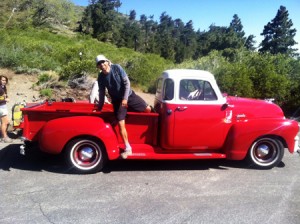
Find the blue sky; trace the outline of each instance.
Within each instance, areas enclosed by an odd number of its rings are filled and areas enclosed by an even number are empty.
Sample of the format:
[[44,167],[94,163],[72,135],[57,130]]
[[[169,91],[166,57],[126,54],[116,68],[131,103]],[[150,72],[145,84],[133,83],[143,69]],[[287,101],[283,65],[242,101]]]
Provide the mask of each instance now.
[[[281,5],[285,6],[289,13],[289,19],[291,19],[293,23],[293,28],[297,30],[295,41],[299,43],[296,47],[300,50],[300,0],[186,0],[182,1],[176,0],[120,0],[123,4],[118,11],[127,14],[134,9],[137,14],[137,20],[143,14],[149,17],[149,16],[154,15],[154,20],[158,21],[161,14],[165,12],[173,19],[179,18],[185,23],[192,19],[195,32],[198,28],[202,31],[208,30],[210,25],[213,24],[219,26],[229,26],[234,14],[237,14],[241,20],[245,32],[247,36],[253,34],[258,45],[262,40],[263,36],[259,35],[263,30],[265,25],[269,22],[276,16],[277,12]],[[87,6],[89,4],[89,0],[70,0],[77,5]]]

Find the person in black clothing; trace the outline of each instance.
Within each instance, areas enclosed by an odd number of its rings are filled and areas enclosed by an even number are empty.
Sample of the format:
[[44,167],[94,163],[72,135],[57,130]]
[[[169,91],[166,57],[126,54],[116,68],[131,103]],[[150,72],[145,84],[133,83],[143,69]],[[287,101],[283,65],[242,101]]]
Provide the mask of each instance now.
[[9,123],[8,115],[7,102],[9,102],[9,97],[8,99],[6,84],[8,84],[8,79],[6,76],[2,75],[0,75],[0,110],[1,128],[2,136],[1,141],[7,143],[11,143],[12,141],[13,140],[9,138],[7,134],[7,130]]
[[98,76],[99,97],[99,101],[98,108],[101,112],[104,102],[105,98],[105,88],[106,88],[111,98],[111,103],[113,104],[114,112],[118,121],[119,126],[121,135],[125,145],[125,151],[120,155],[124,158],[127,158],[127,156],[132,154],[132,149],[129,143],[126,129],[125,124],[125,119],[127,112],[127,110],[131,111],[142,112],[151,112],[151,107],[140,97],[131,89],[130,84],[129,78],[124,70],[121,66],[117,64],[113,64],[103,55],[98,55],[96,58],[96,62],[97,66],[101,71]]

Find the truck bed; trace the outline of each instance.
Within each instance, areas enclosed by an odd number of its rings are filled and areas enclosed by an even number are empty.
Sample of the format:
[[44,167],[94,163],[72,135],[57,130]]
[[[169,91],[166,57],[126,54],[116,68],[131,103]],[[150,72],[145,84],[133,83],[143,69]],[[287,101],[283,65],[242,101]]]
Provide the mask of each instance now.
[[[23,136],[28,140],[33,141],[37,141],[39,136],[40,131],[46,123],[54,119],[76,116],[92,116],[99,117],[105,121],[103,122],[110,124],[114,130],[120,144],[122,144],[121,136],[119,135],[118,124],[113,113],[113,108],[111,104],[105,104],[101,112],[97,110],[97,105],[91,104],[87,102],[43,102],[45,103],[36,104],[23,108],[22,110],[24,118],[23,127]],[[146,113],[128,112],[126,119],[126,127],[131,144],[146,144],[157,145],[157,137],[158,113]],[[79,119],[78,128],[85,125],[84,119]],[[96,123],[91,125],[97,125]]]

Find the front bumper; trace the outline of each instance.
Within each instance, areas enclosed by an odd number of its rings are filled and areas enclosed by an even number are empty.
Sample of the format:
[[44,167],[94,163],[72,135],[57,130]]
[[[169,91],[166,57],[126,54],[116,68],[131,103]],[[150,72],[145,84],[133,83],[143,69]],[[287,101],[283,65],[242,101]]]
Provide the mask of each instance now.
[[26,152],[26,146],[24,144],[20,146],[20,154],[24,156],[25,156]]
[[25,144],[27,140],[26,138],[22,136],[21,138],[20,138],[23,143],[24,144],[20,145],[20,154],[24,156],[25,156],[26,152],[26,144]]

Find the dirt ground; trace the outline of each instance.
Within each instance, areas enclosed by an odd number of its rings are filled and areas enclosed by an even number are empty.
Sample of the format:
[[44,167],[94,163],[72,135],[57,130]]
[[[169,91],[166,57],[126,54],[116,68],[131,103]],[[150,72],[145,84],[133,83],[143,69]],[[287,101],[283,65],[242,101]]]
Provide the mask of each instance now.
[[[9,104],[8,102],[9,117],[11,120],[11,112],[12,106],[16,103],[26,102],[26,103],[43,101],[44,99],[40,97],[39,91],[34,88],[34,84],[36,84],[38,80],[37,75],[17,74],[11,70],[7,69],[0,68],[0,75],[4,75],[8,77],[9,81],[7,86],[9,99],[10,99]],[[89,91],[75,91],[70,89],[66,89],[68,90],[61,91],[62,96],[56,96],[57,99],[64,96],[73,97],[76,99],[88,99]],[[154,94],[145,93],[137,89],[134,89],[136,93],[144,99],[148,104],[153,105],[154,101]]]
[[39,96],[39,92],[33,89],[33,84],[37,82],[37,77],[33,76],[34,75],[20,74],[16,74],[12,71],[7,69],[0,69],[0,75],[4,75],[8,77],[8,83],[7,88],[9,100],[8,106],[9,116],[10,120],[11,118],[11,111],[12,107],[15,103],[28,102],[34,102]]

